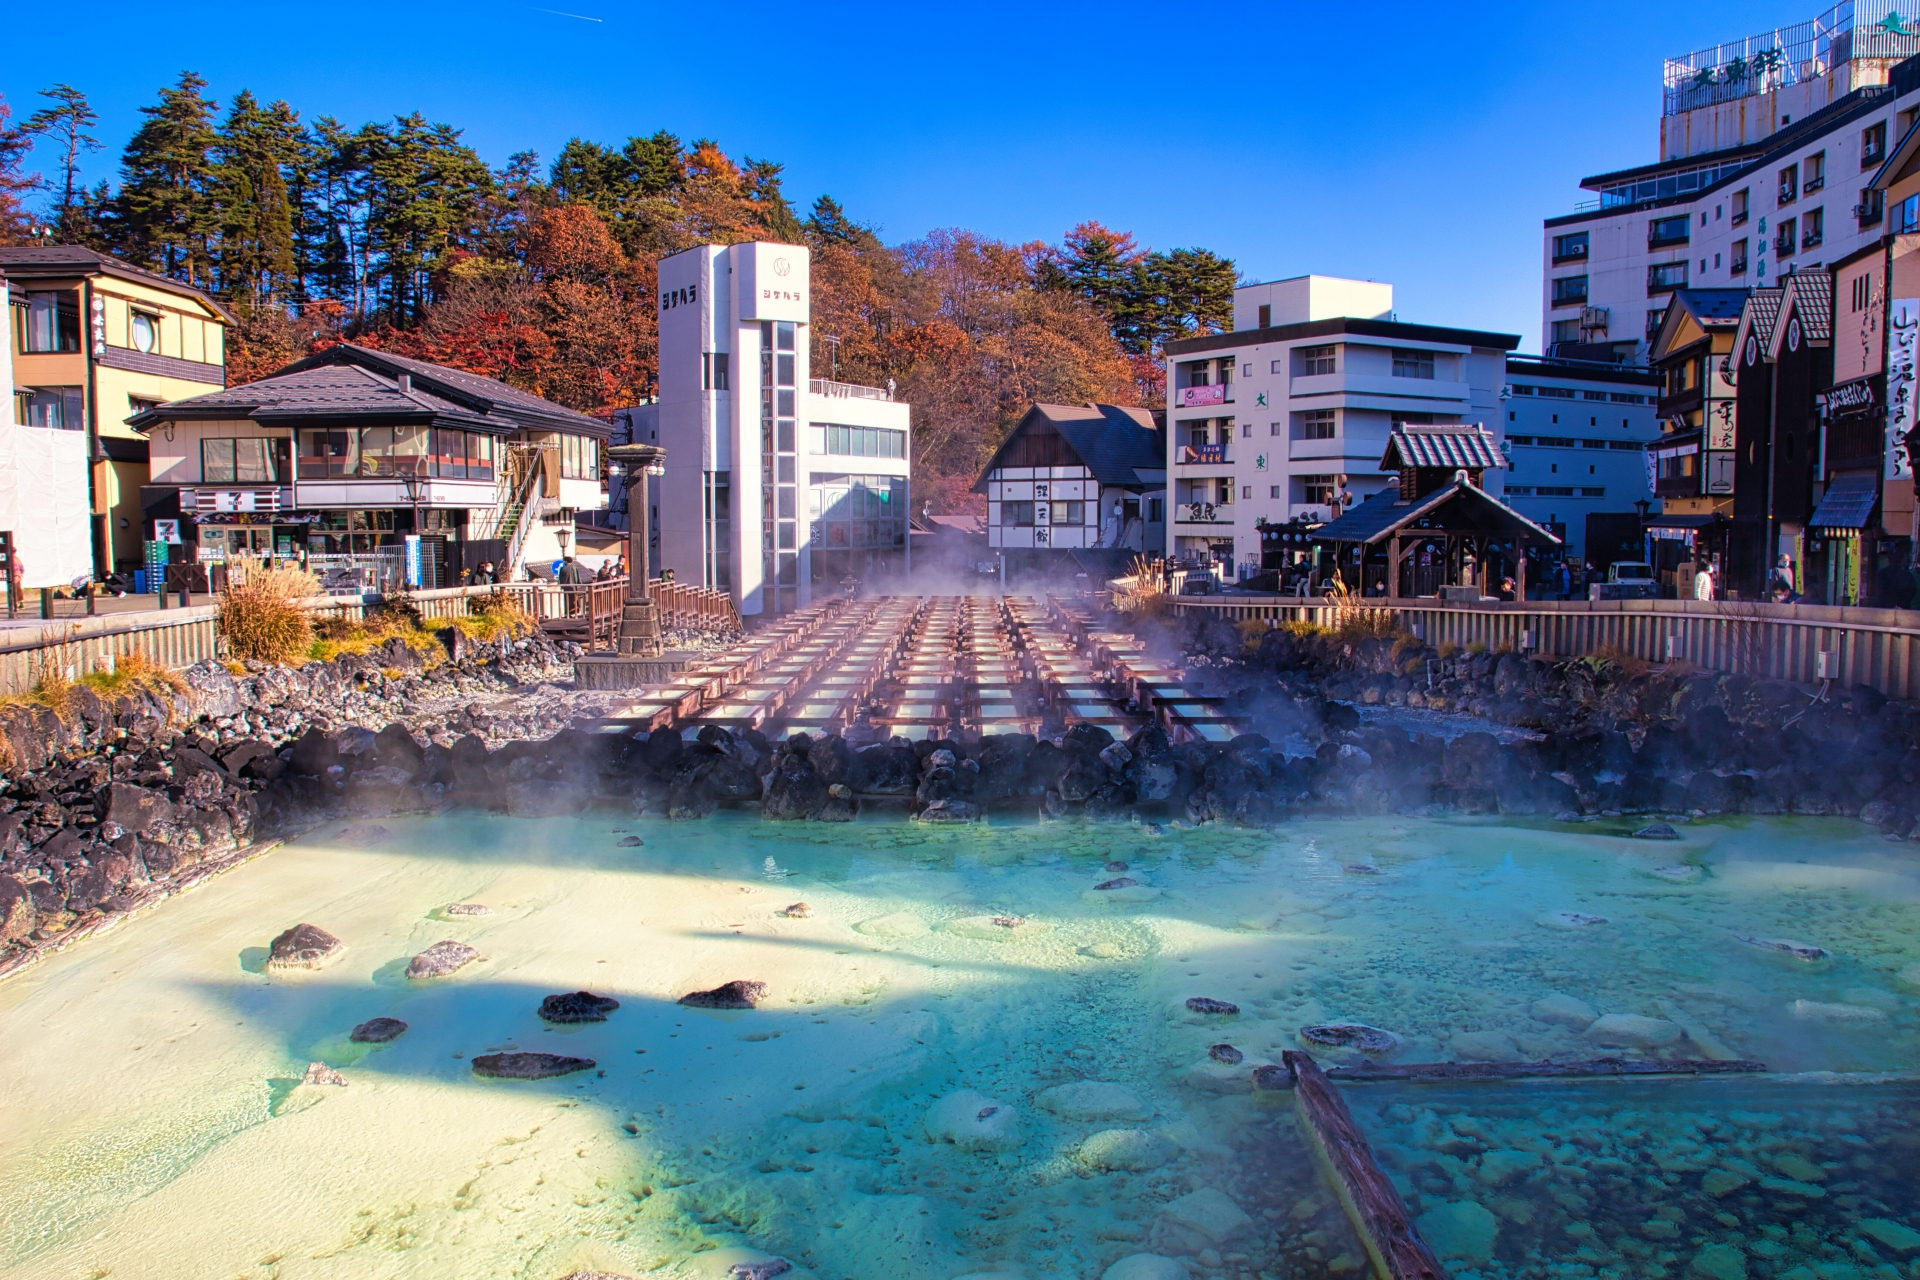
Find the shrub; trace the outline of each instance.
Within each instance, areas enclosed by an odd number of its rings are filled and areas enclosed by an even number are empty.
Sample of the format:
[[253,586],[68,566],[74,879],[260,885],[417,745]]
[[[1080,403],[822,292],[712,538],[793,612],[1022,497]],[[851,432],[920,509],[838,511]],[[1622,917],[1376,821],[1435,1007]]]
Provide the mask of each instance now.
[[142,653],[131,653],[117,657],[113,671],[95,671],[82,676],[78,682],[105,698],[140,690],[162,693],[184,693],[188,687],[177,673],[155,663]]
[[1142,616],[1157,616],[1165,612],[1170,603],[1160,563],[1143,555],[1136,555],[1130,563],[1128,576],[1118,580],[1123,584],[1112,595],[1112,604],[1115,610],[1123,614]]
[[307,611],[297,601],[320,594],[320,583],[314,575],[298,567],[284,566],[249,574],[245,580],[230,586],[221,596],[217,624],[234,658],[286,664],[304,657],[313,643],[313,628]]
[[467,598],[468,615],[448,620],[445,625],[450,625],[471,638],[490,643],[519,638],[535,629],[537,622],[520,604],[517,596],[500,590],[489,594]]

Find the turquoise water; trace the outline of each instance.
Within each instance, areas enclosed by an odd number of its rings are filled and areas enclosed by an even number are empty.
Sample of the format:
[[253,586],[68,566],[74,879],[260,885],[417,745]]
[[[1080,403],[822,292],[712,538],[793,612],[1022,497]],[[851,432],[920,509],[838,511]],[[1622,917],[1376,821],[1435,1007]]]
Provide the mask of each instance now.
[[[1601,1055],[1757,1058],[1777,1073],[1911,1071],[1920,1045],[1920,880],[1912,855],[1857,824],[1815,819],[1683,826],[1683,841],[1653,845],[1599,829],[1429,821],[1293,823],[1279,833],[1058,825],[928,831],[893,823],[781,827],[735,816],[689,825],[599,816],[549,822],[465,816],[331,826],[0,986],[0,1070],[10,1087],[0,1118],[0,1270],[11,1276],[562,1276],[577,1268],[692,1278],[773,1253],[809,1277],[1097,1276],[1124,1257],[1157,1253],[1210,1277],[1360,1275],[1358,1248],[1307,1159],[1287,1100],[1248,1091],[1249,1068],[1300,1045],[1301,1026],[1355,1020],[1393,1033],[1396,1062]],[[1743,1274],[1833,1280],[1835,1266],[1911,1268],[1890,1227],[1920,1227],[1897,1194],[1905,1085],[1828,1086],[1768,1079],[1539,1086],[1348,1086],[1356,1113],[1417,1210],[1469,1271],[1490,1275],[1682,1274],[1738,1261]],[[1783,1219],[1764,1180],[1788,1177],[1732,1117],[1772,1113],[1829,1190]],[[317,973],[265,973],[264,944],[300,920],[330,930],[348,950]],[[517,1049],[592,1057],[594,1070],[537,1082],[476,1080],[472,1056]],[[552,1028],[533,1014],[544,994],[585,988],[622,1001],[606,1023]],[[408,982],[407,959],[444,938],[470,943],[486,958],[444,981]],[[738,978],[769,985],[753,1011],[690,1010],[677,997]],[[403,1018],[411,1029],[386,1047],[351,1045],[346,1031],[375,1015]],[[1725,1162],[1746,1183],[1715,1198],[1694,1186]],[[315,1060],[341,1071],[346,1087],[298,1083]],[[1596,1147],[1566,1133],[1616,1129],[1641,1136]],[[1233,1001],[1238,1015],[1193,1014],[1190,996]],[[1671,1202],[1685,1211],[1672,1230],[1638,1227]],[[447,917],[454,902],[486,904],[486,917]],[[1578,1213],[1554,1193],[1572,1185],[1590,1201]]]

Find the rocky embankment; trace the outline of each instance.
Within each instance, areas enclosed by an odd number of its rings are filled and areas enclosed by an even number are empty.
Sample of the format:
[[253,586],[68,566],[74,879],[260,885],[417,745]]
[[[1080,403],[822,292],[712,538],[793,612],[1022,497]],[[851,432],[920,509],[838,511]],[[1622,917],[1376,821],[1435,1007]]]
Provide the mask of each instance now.
[[[1051,741],[1012,733],[974,742],[893,740],[859,747],[838,736],[786,738],[720,729],[608,735],[567,727],[576,717],[604,712],[607,695],[580,695],[562,686],[567,655],[537,640],[469,649],[462,659],[424,671],[401,649],[297,669],[261,668],[237,677],[209,663],[185,672],[192,693],[174,701],[148,694],[108,705],[81,693],[65,720],[37,706],[0,710],[0,744],[12,762],[0,800],[0,938],[19,949],[42,946],[97,926],[232,862],[255,842],[333,818],[470,808],[534,817],[599,810],[697,820],[727,806],[781,820],[850,821],[866,806],[940,824],[994,816],[1266,825],[1305,815],[1489,813],[1580,819],[1604,815],[1827,814],[1856,816],[1898,839],[1913,835],[1920,817],[1920,709],[1858,688],[1816,700],[1800,687],[1703,672],[1478,654],[1445,659],[1401,639],[1304,646],[1286,632],[1271,633],[1253,650],[1204,630],[1183,638],[1199,679],[1272,734],[1176,745],[1157,727],[1123,740],[1084,724]],[[1528,728],[1530,735],[1506,744],[1487,731],[1444,737],[1364,723],[1356,703],[1457,711]]]
[[0,706],[0,946],[27,952],[93,929],[217,871],[301,819],[270,788],[288,767],[292,745],[307,735],[372,740],[374,726],[430,745],[464,735],[491,742],[551,734],[578,716],[604,710],[606,695],[577,694],[568,687],[572,654],[537,637],[494,644],[468,643],[460,659],[429,666],[399,641],[372,652],[294,668],[250,664],[239,674],[206,662],[183,671],[183,691],[141,690],[109,698],[75,685],[60,710],[29,701]]

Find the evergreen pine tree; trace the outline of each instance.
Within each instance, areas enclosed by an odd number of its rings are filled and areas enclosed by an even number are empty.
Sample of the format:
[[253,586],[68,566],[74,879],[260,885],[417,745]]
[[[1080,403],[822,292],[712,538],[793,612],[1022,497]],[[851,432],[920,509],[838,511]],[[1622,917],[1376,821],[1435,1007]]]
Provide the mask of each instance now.
[[294,218],[283,168],[297,157],[297,120],[283,103],[263,109],[249,91],[235,96],[218,134],[212,194],[219,220],[218,287],[230,297],[272,301],[292,294],[297,270]]
[[53,104],[38,110],[21,125],[22,133],[46,138],[57,147],[60,176],[54,186],[53,225],[60,243],[83,244],[93,238],[87,217],[87,191],[78,174],[81,153],[102,150],[102,145],[90,130],[99,120],[83,92],[63,82],[39,93]]
[[212,117],[217,104],[201,95],[208,82],[189,70],[173,88],[161,90],[158,105],[140,108],[147,118],[129,142],[122,159],[122,181],[118,201],[119,248],[128,258],[193,285],[208,285],[212,266],[212,245],[219,232],[217,209],[207,197],[214,182],[214,165],[210,152],[217,139]]

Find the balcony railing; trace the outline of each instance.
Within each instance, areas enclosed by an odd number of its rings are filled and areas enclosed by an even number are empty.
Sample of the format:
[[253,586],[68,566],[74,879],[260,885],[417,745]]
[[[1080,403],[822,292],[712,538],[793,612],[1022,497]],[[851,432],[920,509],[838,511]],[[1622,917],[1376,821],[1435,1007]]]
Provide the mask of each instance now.
[[1660,231],[1656,230],[1650,231],[1648,245],[1649,251],[1690,243],[1690,227],[1683,227],[1677,230]]
[[1813,229],[1805,232],[1801,239],[1801,248],[1810,249],[1821,245],[1823,241],[1823,234],[1821,230]]
[[1790,256],[1794,254],[1796,237],[1792,231],[1785,231],[1775,236],[1773,240],[1773,246],[1776,256]]
[[1552,300],[1552,307],[1559,308],[1577,306],[1585,307],[1589,296],[1587,290],[1582,289],[1576,292],[1568,292],[1564,294],[1556,291]]
[[1820,176],[1807,180],[1801,189],[1802,194],[1812,194],[1824,188],[1824,177]]
[[1552,258],[1552,265],[1557,266],[1572,262],[1586,261],[1589,256],[1588,246],[1583,245],[1576,247],[1569,247],[1563,252],[1555,252]]
[[1182,464],[1224,464],[1228,462],[1226,444],[1182,445],[1179,460]]
[[892,401],[892,396],[887,389],[822,379],[810,379],[808,388],[812,393],[833,398],[860,399],[882,401]]

